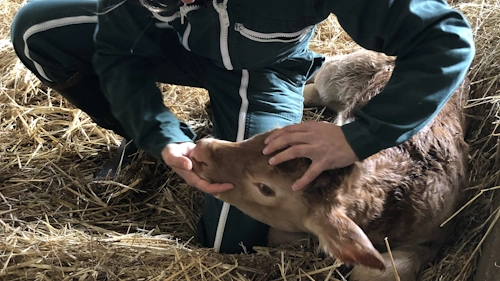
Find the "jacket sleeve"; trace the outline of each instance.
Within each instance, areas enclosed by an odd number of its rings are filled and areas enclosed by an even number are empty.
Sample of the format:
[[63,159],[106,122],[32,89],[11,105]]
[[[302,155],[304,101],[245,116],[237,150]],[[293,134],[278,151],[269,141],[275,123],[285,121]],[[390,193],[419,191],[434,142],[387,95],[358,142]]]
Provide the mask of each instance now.
[[464,78],[472,62],[475,52],[472,31],[468,23],[460,12],[453,9],[443,0],[378,0],[355,0],[345,1],[323,0],[314,3],[317,14],[324,18],[333,13],[347,34],[362,47],[397,57],[394,72],[383,91],[355,113],[357,120],[342,127],[346,138],[359,159],[364,159],[386,148],[397,145],[408,140],[428,123],[444,105]]
[[156,159],[161,159],[161,152],[168,143],[193,141],[194,135],[185,124],[181,123],[164,104],[162,95],[156,83],[157,59],[161,54],[153,32],[148,32],[150,26],[154,26],[151,21],[151,15],[136,1],[124,1],[102,0],[97,3],[98,23],[94,37],[96,50],[93,60],[96,73],[100,76],[102,90],[111,104],[111,111],[121,123],[131,138],[135,141],[137,146],[152,154]]

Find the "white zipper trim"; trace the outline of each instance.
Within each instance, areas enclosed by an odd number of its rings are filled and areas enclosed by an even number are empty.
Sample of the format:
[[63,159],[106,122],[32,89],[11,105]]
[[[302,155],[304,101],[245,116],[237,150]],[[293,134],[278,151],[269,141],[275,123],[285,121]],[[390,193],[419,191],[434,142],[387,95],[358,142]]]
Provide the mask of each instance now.
[[224,232],[225,226],[229,212],[230,208],[230,204],[224,202],[221,211],[217,228],[216,235],[214,243],[214,251],[216,252],[220,252],[221,245],[222,243],[222,239]]
[[24,46],[24,55],[32,61],[40,75],[49,82],[53,82],[46,74],[42,66],[31,58],[27,42],[28,38],[37,33],[60,27],[62,27],[77,24],[93,23],[97,23],[99,17],[95,16],[76,16],[74,17],[69,17],[51,20],[34,25],[27,29],[23,36]]
[[157,12],[152,12],[153,16],[158,20],[165,23],[169,23],[173,21],[178,18],[181,18],[181,24],[184,24],[184,19],[189,12],[200,9],[202,7],[198,5],[189,5],[189,6],[184,4],[184,5],[179,7],[179,11],[178,11],[172,15],[168,16],[163,16],[161,15]]
[[182,16],[180,12],[176,12],[176,13],[170,16],[163,16],[156,12],[152,12],[153,16],[158,20],[165,23],[169,23]]
[[169,23],[163,22],[159,22],[155,23],[155,25],[157,28],[166,29],[174,29],[173,26],[172,27]]
[[[239,94],[241,99],[241,104],[239,113],[238,124],[238,129],[236,139],[236,141],[243,141],[245,132],[246,124],[246,120],[248,108],[248,104],[249,104],[247,95],[249,80],[249,74],[248,70],[244,69],[242,71],[242,76],[240,84]],[[219,252],[222,242],[225,227],[230,209],[230,204],[224,202],[219,219],[216,235],[214,243],[214,248],[215,252]]]
[[245,37],[251,40],[259,42],[278,42],[287,43],[295,41],[301,42],[305,39],[307,35],[311,33],[313,29],[313,26],[309,26],[299,31],[288,33],[282,33],[284,32],[276,33],[264,33],[251,30],[247,28],[241,23],[235,23],[235,30]]
[[184,22],[184,19],[187,15],[189,12],[200,9],[202,7],[198,5],[187,5],[185,4],[179,8],[180,10],[181,23],[183,26]]
[[183,37],[182,43],[185,49],[189,51],[191,51],[189,47],[188,40],[189,40],[189,36],[191,31],[191,25],[189,22],[184,32]]
[[220,33],[220,44],[221,54],[224,66],[228,70],[233,70],[233,66],[231,60],[229,52],[228,41],[228,31],[230,24],[230,20],[226,9],[228,0],[224,0],[222,3],[218,3],[217,0],[213,0],[213,5],[217,13],[218,11],[221,30]]
[[242,73],[241,83],[240,85],[239,94],[241,98],[242,103],[240,109],[238,123],[238,129],[236,141],[239,142],[243,141],[246,138],[244,137],[246,125],[246,120],[248,108],[248,100],[247,95],[249,80],[249,74],[248,70],[244,69],[243,68]]

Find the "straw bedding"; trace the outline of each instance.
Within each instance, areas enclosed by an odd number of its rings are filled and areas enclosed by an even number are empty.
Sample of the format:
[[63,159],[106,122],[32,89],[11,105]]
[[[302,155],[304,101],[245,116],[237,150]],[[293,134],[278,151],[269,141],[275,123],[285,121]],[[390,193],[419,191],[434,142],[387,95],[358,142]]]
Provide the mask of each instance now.
[[[96,126],[88,116],[69,104],[56,93],[45,87],[19,63],[9,40],[9,25],[14,14],[24,2],[20,0],[3,0],[0,9],[0,227],[0,278],[4,280],[326,280],[344,280],[349,274],[335,259],[321,257],[315,250],[316,242],[313,238],[296,247],[258,248],[256,254],[224,255],[200,247],[196,238],[196,225],[202,203],[201,192],[187,185],[168,168],[144,153],[139,153],[132,165],[121,171],[116,179],[96,182],[92,180],[93,174],[112,156],[121,140],[119,136]],[[422,273],[419,280],[470,280],[474,274],[482,243],[490,227],[500,217],[500,211],[492,207],[492,198],[499,184],[499,84],[500,4],[495,0],[464,0],[449,2],[464,12],[474,29],[477,54],[469,73],[472,83],[471,99],[467,107],[471,126],[466,139],[472,147],[470,155],[470,201],[450,221],[458,223],[456,230],[433,264]],[[204,105],[208,96],[202,89],[162,85],[166,103],[179,117],[192,125],[201,137],[209,133],[210,125]],[[323,54],[348,53],[358,48],[342,30],[333,16],[321,25],[310,47]],[[305,109],[304,119],[329,119],[328,114],[321,109]]]

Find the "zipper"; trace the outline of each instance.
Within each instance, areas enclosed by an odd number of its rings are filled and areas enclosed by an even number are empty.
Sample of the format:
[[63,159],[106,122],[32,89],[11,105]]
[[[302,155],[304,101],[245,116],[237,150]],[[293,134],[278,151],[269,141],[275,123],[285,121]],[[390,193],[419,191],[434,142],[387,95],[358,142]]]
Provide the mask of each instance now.
[[[212,4],[219,15],[220,29],[220,37],[219,42],[221,55],[224,66],[227,70],[233,70],[233,65],[231,62],[231,58],[229,55],[228,37],[230,21],[229,23],[229,16],[226,9],[228,0],[223,0],[223,3],[218,3],[217,0],[213,0]],[[214,251],[219,253],[222,243],[222,238],[224,235],[224,230],[226,227],[226,223],[229,212],[231,205],[225,202],[222,205],[222,209],[219,217],[219,221],[215,235],[214,247]],[[240,130],[241,126],[237,129]],[[239,127],[242,124],[238,124]],[[241,109],[240,114],[241,116]]]
[[184,19],[187,15],[189,12],[200,9],[202,7],[198,5],[188,5],[184,4],[182,7],[181,5],[179,9],[181,21],[182,26],[184,23]]
[[191,30],[191,25],[189,22],[184,32],[183,37],[182,43],[185,49],[189,51],[191,51],[188,44],[188,41]]
[[[184,23],[184,19],[187,15],[189,12],[200,9],[201,6],[197,5],[189,5],[189,6],[184,4],[184,5],[180,7],[180,12],[181,22],[182,26]],[[185,30],[183,35],[182,44],[186,50],[191,51],[188,42],[189,44],[189,37],[192,28],[190,23],[188,22]]]
[[[247,96],[249,80],[249,73],[247,69],[243,69],[240,83],[239,94],[241,99],[241,103],[238,120],[238,128],[237,132],[236,141],[239,142],[243,141],[244,139],[246,124],[246,120],[248,108],[248,96]],[[222,208],[216,232],[216,235],[214,243],[214,251],[219,253],[221,245],[227,219],[230,209],[230,204],[224,202]]]
[[29,50],[27,43],[28,38],[33,35],[37,33],[60,27],[77,24],[96,23],[98,22],[98,16],[76,16],[74,17],[69,17],[58,19],[51,20],[38,24],[34,25],[27,29],[23,36],[24,46],[24,53],[26,57],[32,61],[41,76],[49,82],[53,82],[46,74],[41,65],[32,59],[30,55]]
[[[184,25],[184,20],[188,13],[192,11],[200,9],[201,6],[197,5],[185,5],[179,7],[179,11],[174,14],[170,16],[161,16],[159,13],[153,12],[153,16],[157,19],[163,23],[157,23],[156,26],[160,28],[166,28],[173,27],[169,23],[173,21],[178,18],[182,19],[181,20],[181,25]],[[191,51],[188,44],[189,40],[189,36],[191,32],[191,26],[189,21],[187,25],[183,35],[182,44],[186,50]]]
[[233,70],[233,66],[231,60],[229,52],[228,41],[228,33],[230,24],[230,20],[227,11],[227,4],[228,0],[224,0],[219,4],[217,0],[213,0],[213,5],[215,9],[219,15],[220,27],[221,28],[220,35],[220,44],[221,54],[224,66],[228,70]]
[[230,208],[230,204],[224,202],[221,211],[217,228],[216,235],[214,243],[214,251],[216,252],[220,252],[221,245],[222,243],[222,239]]
[[170,16],[163,16],[156,12],[152,12],[154,18],[155,18],[160,21],[165,23],[169,23],[182,16],[180,12],[177,12]]
[[189,12],[200,9],[201,6],[197,5],[189,5],[189,6],[184,4],[184,5],[179,7],[179,11],[178,11],[172,15],[168,16],[163,16],[161,15],[157,12],[152,12],[153,16],[160,21],[164,22],[165,23],[169,23],[173,21],[178,18],[182,19],[181,20],[181,24],[183,25],[184,23],[184,19],[187,15]]
[[313,26],[309,26],[299,31],[287,33],[282,32],[276,33],[263,33],[248,29],[244,25],[240,23],[235,23],[235,30],[245,37],[251,40],[259,42],[265,42],[267,43],[272,42],[276,42],[287,43],[296,41],[300,42],[304,40],[313,30]]
[[168,29],[173,29],[173,25],[172,27],[169,23],[162,22],[159,22],[155,23],[155,25],[157,28]]
[[[219,15],[220,29],[220,39],[219,44],[224,67],[228,70],[233,70],[233,68],[229,52],[228,41],[228,34],[230,23],[229,17],[227,11],[227,0],[223,0],[220,4],[217,0],[213,0],[212,3],[215,9]],[[228,215],[230,210],[230,204],[224,202],[221,211],[217,228],[216,233],[214,244],[214,251],[219,253],[221,246]],[[238,130],[241,130],[240,123]],[[241,108],[240,110],[240,117],[241,115]],[[243,130],[245,128],[243,125]]]
[[236,141],[239,142],[243,141],[245,139],[244,135],[245,133],[246,123],[246,119],[248,108],[248,99],[247,95],[249,80],[249,74],[248,70],[244,69],[242,71],[242,76],[240,84],[239,94],[242,102],[240,108],[238,124],[238,129],[237,134]]

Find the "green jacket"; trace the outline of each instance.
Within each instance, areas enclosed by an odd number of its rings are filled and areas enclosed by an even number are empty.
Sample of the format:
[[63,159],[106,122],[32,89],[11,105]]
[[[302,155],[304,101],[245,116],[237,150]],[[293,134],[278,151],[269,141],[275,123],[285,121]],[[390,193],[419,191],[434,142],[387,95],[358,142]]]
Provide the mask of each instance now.
[[101,0],[98,5],[99,21],[95,36],[96,52],[94,63],[106,94],[112,105],[112,110],[140,147],[158,157],[166,143],[191,141],[176,118],[162,103],[160,93],[150,75],[154,70],[154,58],[161,54],[157,40],[161,39],[161,25],[171,27],[178,32],[180,42],[190,51],[210,59],[217,65],[228,70],[253,69],[263,68],[293,57],[307,50],[309,41],[313,36],[316,25],[333,13],[349,36],[362,47],[397,57],[396,66],[392,77],[382,92],[356,113],[357,120],[342,127],[347,140],[359,158],[363,159],[381,150],[408,140],[435,116],[466,75],[475,53],[472,31],[461,13],[450,8],[445,0],[222,0],[206,1],[206,5],[188,5],[170,14],[154,13],[140,6],[137,0],[126,0],[121,6],[113,7],[122,0]]

